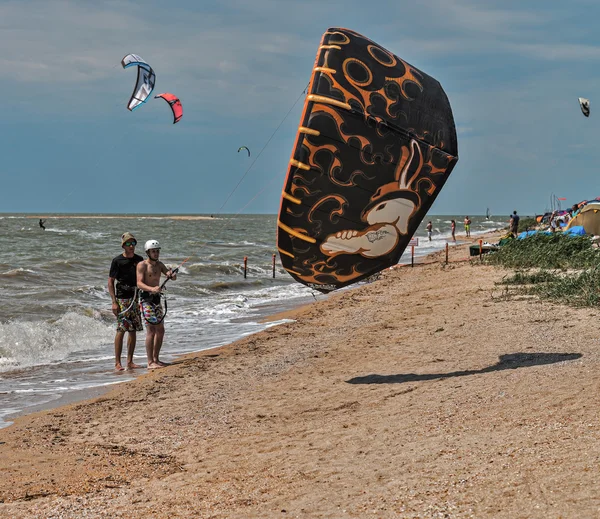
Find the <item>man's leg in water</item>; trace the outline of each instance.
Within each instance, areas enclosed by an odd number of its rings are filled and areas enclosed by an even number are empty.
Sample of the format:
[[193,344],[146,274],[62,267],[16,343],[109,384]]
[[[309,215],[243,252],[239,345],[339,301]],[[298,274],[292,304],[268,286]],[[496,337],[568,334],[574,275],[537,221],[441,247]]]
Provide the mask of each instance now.
[[146,324],[146,337],[145,342],[147,357],[148,369],[153,369],[157,368],[161,366],[154,361],[154,345],[155,341],[156,325]]
[[128,334],[128,343],[127,366],[127,370],[138,368],[142,367],[133,362],[133,357],[136,344],[136,331],[130,331]]
[[120,371],[124,369],[121,364],[121,357],[123,345],[123,341],[125,332],[123,331],[117,331],[115,337],[114,341],[115,353],[115,370]]
[[160,350],[162,346],[165,330],[164,329],[164,324],[162,321],[159,325],[155,325],[156,330],[155,331],[154,345],[153,354],[153,361],[160,366],[164,366],[168,365],[159,360],[159,356]]

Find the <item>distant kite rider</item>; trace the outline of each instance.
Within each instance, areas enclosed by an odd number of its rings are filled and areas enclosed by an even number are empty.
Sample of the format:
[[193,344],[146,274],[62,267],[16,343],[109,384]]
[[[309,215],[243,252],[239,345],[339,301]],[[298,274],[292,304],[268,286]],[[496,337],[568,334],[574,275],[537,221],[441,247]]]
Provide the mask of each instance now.
[[45,221],[46,220],[40,219],[39,220],[39,227],[43,229],[44,230],[46,229],[44,225]]

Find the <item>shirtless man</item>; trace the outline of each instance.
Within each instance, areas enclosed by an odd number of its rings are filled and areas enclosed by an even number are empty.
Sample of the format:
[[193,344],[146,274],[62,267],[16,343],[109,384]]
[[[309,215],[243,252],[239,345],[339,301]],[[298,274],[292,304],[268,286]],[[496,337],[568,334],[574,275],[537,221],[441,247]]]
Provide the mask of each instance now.
[[433,228],[432,223],[433,222],[429,221],[426,227],[427,232],[429,241],[432,241],[432,232]]
[[169,269],[158,259],[161,247],[158,241],[150,240],[145,243],[145,250],[148,257],[137,265],[137,286],[140,291],[140,310],[146,322],[147,333],[145,342],[147,355],[148,369],[154,369],[163,367],[167,365],[158,359],[164,336],[164,313],[160,299],[160,282],[161,274],[165,274],[168,279],[176,280],[176,274]]

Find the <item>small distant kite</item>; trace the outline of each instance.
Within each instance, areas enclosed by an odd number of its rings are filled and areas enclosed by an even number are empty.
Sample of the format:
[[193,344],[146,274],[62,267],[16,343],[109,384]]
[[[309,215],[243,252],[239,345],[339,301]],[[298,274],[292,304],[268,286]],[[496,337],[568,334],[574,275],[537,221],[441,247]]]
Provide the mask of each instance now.
[[134,66],[138,66],[138,74],[136,83],[132,94],[127,106],[127,108],[131,111],[137,108],[145,102],[152,92],[154,88],[156,77],[154,72],[150,65],[139,56],[134,54],[128,54],[122,59],[121,63],[124,69]]
[[247,152],[248,153],[248,157],[250,157],[250,150],[245,146],[241,146],[243,147],[238,148],[238,153],[243,149],[245,149]]
[[590,113],[590,102],[587,98],[578,97],[581,110],[584,116],[589,117]]
[[162,93],[153,97],[156,99],[161,98],[165,100],[170,106],[172,110],[174,119],[173,124],[175,124],[182,118],[183,112],[182,105],[179,99],[174,94],[168,93]]

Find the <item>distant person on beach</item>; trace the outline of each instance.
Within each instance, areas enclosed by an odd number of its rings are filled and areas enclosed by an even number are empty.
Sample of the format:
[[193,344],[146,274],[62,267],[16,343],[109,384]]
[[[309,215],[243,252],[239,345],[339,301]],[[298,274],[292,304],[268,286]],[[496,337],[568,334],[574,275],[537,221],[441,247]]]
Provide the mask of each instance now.
[[573,219],[577,215],[579,211],[579,207],[578,204],[573,204],[572,208],[571,206],[570,214]]
[[556,232],[558,227],[557,219],[556,216],[556,212],[553,212],[550,219],[550,228],[551,232]]
[[146,350],[149,370],[163,367],[167,365],[158,359],[164,336],[164,325],[163,320],[165,315],[161,303],[161,289],[160,282],[161,274],[165,274],[167,278],[175,280],[177,276],[159,260],[161,246],[157,240],[150,240],[145,243],[146,259],[137,265],[137,286],[140,291],[140,306],[141,312],[146,322]]
[[43,229],[44,230],[46,229],[44,225],[45,221],[46,220],[40,219],[39,220],[39,227]]
[[467,238],[470,238],[470,231],[471,221],[469,217],[470,216],[465,216],[464,222],[464,226]]
[[520,217],[518,215],[516,210],[514,210],[513,213],[510,218],[510,230],[514,237],[517,237],[518,233],[518,229]]
[[108,290],[112,300],[112,312],[117,318],[117,329],[114,342],[115,350],[115,370],[122,371],[121,357],[125,332],[128,332],[127,370],[142,367],[133,363],[133,357],[136,344],[136,331],[143,331],[140,312],[136,300],[136,268],[138,263],[142,262],[143,258],[135,253],[136,239],[132,233],[126,232],[121,237],[121,244],[124,252],[112,260],[108,281]]
[[455,243],[456,241],[455,235],[456,225],[455,220],[451,220],[451,233],[452,239]]
[[429,241],[432,241],[432,232],[433,228],[432,223],[433,222],[429,221],[426,227],[428,237]]

